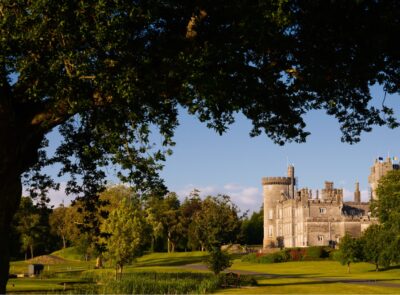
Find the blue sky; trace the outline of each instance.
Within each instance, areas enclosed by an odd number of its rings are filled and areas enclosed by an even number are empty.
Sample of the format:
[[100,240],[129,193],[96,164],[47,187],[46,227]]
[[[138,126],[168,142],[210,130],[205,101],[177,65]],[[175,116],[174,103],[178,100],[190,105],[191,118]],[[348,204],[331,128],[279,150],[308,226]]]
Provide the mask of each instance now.
[[[264,135],[254,138],[250,138],[251,123],[242,116],[238,116],[237,120],[226,134],[220,136],[193,117],[181,110],[180,119],[181,123],[175,134],[176,145],[173,150],[173,155],[168,158],[161,174],[170,190],[177,192],[182,199],[194,188],[199,189],[203,195],[222,193],[229,194],[242,211],[249,210],[258,210],[262,203],[262,195],[261,178],[267,176],[286,176],[287,161],[295,166],[295,171],[299,181],[299,187],[307,187],[311,189],[321,189],[325,180],[334,181],[336,187],[345,189],[345,198],[351,198],[355,182],[359,180],[363,200],[367,200],[368,184],[367,180],[370,168],[375,158],[379,156],[400,156],[400,128],[392,130],[386,127],[375,127],[371,133],[364,133],[360,143],[353,145],[340,142],[341,134],[339,128],[339,124],[331,117],[320,111],[313,111],[306,115],[307,130],[312,132],[305,144],[290,143],[282,147],[275,144]],[[386,96],[385,104],[394,107],[398,114],[400,103],[398,95]],[[62,198],[67,204],[70,197],[65,197],[62,192],[53,192],[53,204],[59,204]],[[381,104],[383,97],[383,92],[377,88],[373,88],[374,104]],[[57,134],[51,134],[50,139],[50,144],[59,141]],[[111,175],[111,179],[116,179]]]

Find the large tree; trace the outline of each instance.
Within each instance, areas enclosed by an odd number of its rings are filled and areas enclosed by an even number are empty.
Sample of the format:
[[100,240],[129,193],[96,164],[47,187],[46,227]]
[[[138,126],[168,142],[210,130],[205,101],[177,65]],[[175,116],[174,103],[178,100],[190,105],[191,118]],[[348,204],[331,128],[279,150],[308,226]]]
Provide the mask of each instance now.
[[[28,173],[34,186],[45,191],[53,182],[37,173],[46,163],[61,162],[61,174],[72,174],[66,191],[84,197],[90,209],[98,202],[98,193],[104,185],[104,170],[98,168],[113,164],[121,168],[123,181],[135,181],[138,189],[161,184],[156,172],[169,146],[173,145],[172,137],[177,121],[177,109],[181,106],[221,133],[233,122],[235,112],[241,112],[253,122],[252,136],[264,132],[280,145],[289,140],[303,142],[307,135],[303,116],[309,110],[322,109],[339,120],[345,142],[356,142],[362,131],[370,131],[373,124],[397,126],[391,109],[384,105],[379,109],[371,106],[369,86],[378,83],[389,93],[399,92],[399,52],[396,40],[400,32],[400,5],[398,1],[288,1],[284,0],[250,1],[187,1],[179,0],[157,1],[98,1],[2,0],[0,6],[0,239],[0,293],[5,293],[9,263],[8,237],[10,224],[21,197],[21,175]],[[46,160],[45,155],[38,152],[45,144],[45,136],[57,126],[64,139],[51,162]],[[164,139],[159,151],[149,147],[149,131],[157,128]],[[153,153],[149,158],[148,149]]]
[[377,216],[381,224],[382,240],[383,238],[381,253],[381,257],[387,266],[391,263],[400,263],[400,254],[398,250],[400,246],[400,170],[394,170],[388,172],[385,176],[380,179],[376,193],[378,198],[372,202],[372,213]]

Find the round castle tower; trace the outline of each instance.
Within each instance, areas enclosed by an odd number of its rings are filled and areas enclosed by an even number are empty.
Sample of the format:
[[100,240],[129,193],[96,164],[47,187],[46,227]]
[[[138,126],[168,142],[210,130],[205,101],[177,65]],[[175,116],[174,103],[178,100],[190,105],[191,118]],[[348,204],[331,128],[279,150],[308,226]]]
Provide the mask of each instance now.
[[267,248],[276,245],[277,241],[277,225],[276,221],[278,217],[276,207],[277,203],[283,198],[294,198],[294,187],[295,183],[294,172],[294,168],[291,164],[288,168],[288,177],[266,177],[262,178],[263,193],[264,209],[264,231],[263,248]]

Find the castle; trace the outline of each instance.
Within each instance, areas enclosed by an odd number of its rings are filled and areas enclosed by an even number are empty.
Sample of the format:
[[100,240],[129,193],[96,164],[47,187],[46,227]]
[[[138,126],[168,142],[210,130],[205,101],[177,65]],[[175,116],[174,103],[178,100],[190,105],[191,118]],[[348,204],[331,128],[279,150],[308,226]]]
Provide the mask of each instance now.
[[[262,179],[264,206],[264,237],[263,248],[278,247],[302,247],[322,245],[335,246],[346,233],[358,237],[370,225],[377,222],[376,218],[371,217],[369,202],[362,202],[358,183],[356,183],[353,201],[343,202],[343,189],[334,188],[333,182],[325,181],[325,187],[313,195],[311,190],[304,188],[297,190],[294,167],[290,165],[288,168],[287,177],[266,177]],[[399,169],[399,164],[393,164],[389,157],[384,161],[380,157],[373,165],[368,179],[371,187],[371,200],[376,198],[375,192],[379,179],[392,169]]]

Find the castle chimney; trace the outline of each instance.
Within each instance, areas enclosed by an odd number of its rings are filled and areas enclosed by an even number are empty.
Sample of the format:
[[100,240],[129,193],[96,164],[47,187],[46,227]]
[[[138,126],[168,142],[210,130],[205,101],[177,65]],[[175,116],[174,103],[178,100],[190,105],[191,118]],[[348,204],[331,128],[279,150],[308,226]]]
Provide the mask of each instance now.
[[294,198],[295,197],[294,192],[295,179],[294,174],[294,166],[292,165],[290,165],[288,166],[287,175],[291,180],[289,191],[290,198]]
[[356,182],[356,186],[354,194],[354,202],[358,204],[361,203],[361,194],[359,188],[359,184],[360,183]]

